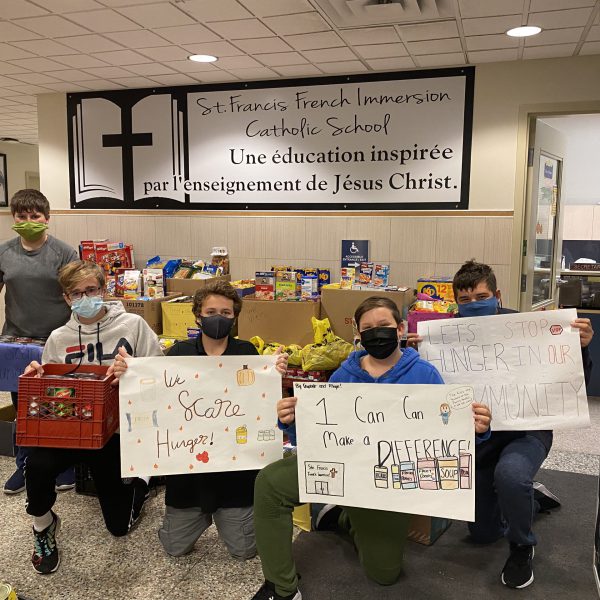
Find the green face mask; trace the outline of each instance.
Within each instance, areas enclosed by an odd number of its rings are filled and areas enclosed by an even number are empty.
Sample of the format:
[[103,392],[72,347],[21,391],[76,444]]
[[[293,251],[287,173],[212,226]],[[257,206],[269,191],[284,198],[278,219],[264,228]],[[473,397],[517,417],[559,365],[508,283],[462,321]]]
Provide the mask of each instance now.
[[27,221],[25,222],[15,223],[12,227],[13,230],[25,240],[31,242],[37,241],[41,238],[48,227],[47,223],[32,221]]

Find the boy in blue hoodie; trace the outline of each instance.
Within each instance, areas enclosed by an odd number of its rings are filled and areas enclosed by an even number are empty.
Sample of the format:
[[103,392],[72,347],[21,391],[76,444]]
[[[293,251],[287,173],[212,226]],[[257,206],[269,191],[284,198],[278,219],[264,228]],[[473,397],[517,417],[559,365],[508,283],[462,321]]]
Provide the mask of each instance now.
[[[266,581],[252,600],[301,600],[302,596],[298,588],[298,579],[292,555],[292,510],[300,503],[297,473],[297,457],[293,456],[278,461],[264,468],[258,475],[255,486],[254,511],[256,541]],[[330,382],[362,383],[441,384],[443,380],[434,366],[420,358],[412,347],[400,352],[399,341],[403,332],[403,323],[398,309],[394,302],[384,297],[370,297],[357,308],[354,317],[364,350],[354,352],[331,377]],[[360,561],[367,575],[378,583],[388,585],[395,583],[402,571],[403,554],[410,514],[345,506],[339,519],[340,524],[349,530],[357,549]],[[294,420],[297,397],[280,399],[277,406],[279,426],[287,432],[292,444],[296,443]],[[473,404],[476,433],[483,439],[489,437],[490,412],[485,405]]]

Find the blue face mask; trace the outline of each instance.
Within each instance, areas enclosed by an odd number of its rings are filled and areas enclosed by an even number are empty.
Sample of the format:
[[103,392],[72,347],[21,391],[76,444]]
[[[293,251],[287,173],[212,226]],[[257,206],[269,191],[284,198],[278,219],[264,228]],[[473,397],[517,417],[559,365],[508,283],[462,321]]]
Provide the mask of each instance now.
[[494,296],[487,299],[469,302],[462,304],[458,304],[458,312],[461,317],[468,317],[487,316],[497,314],[498,306],[498,299]]
[[103,300],[101,296],[88,296],[84,295],[79,299],[72,302],[71,306],[71,310],[80,317],[89,318],[96,316],[103,306]]

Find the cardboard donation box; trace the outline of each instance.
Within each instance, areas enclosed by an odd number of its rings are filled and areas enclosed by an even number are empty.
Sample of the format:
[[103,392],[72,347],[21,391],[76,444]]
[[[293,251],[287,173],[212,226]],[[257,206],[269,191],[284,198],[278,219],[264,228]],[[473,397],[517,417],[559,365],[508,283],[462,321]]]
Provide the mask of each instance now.
[[173,293],[177,292],[180,294],[193,296],[196,291],[210,283],[218,281],[222,281],[231,282],[231,275],[224,275],[222,276],[214,277],[206,279],[190,279],[168,278],[166,281],[166,288],[169,293]]
[[179,293],[172,293],[165,297],[142,301],[138,299],[112,298],[107,298],[107,300],[120,300],[123,304],[126,312],[136,314],[142,317],[148,324],[153,331],[159,335],[162,334],[163,315],[162,314],[161,303],[182,295]]
[[192,311],[193,302],[167,302],[161,303],[163,324],[163,336],[185,339],[188,337],[187,331],[188,327],[197,327],[196,321]]
[[412,515],[409,524],[408,539],[415,542],[426,545],[432,545],[450,526],[452,522],[450,519],[420,515]]
[[257,300],[248,298],[243,300],[243,307],[238,319],[238,334],[240,339],[248,340],[254,336],[258,336],[267,342],[278,342],[286,345],[293,344],[304,346],[314,342],[311,317],[320,318],[320,301],[294,302]]
[[376,289],[368,290],[348,290],[323,288],[321,297],[322,308],[321,317],[329,319],[333,332],[348,342],[352,343],[354,338],[353,331],[353,317],[357,307],[367,298],[375,296],[382,296],[388,298],[396,303],[402,314],[403,306],[411,303],[413,299],[413,290],[390,292]]
[[14,448],[13,444],[15,427],[15,421],[16,413],[12,404],[0,407],[0,455],[9,456],[14,456]]

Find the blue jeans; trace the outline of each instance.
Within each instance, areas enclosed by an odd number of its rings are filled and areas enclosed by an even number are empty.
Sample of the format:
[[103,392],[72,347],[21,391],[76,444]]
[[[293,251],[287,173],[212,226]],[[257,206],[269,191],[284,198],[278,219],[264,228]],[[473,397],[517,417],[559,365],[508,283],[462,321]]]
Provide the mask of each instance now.
[[533,521],[536,510],[532,484],[535,476],[548,453],[543,443],[534,436],[527,435],[511,442],[504,447],[496,464],[476,471],[475,508],[475,522],[467,524],[472,538],[477,543],[490,543],[504,536],[512,543],[522,545],[535,545],[537,542],[532,530]]

